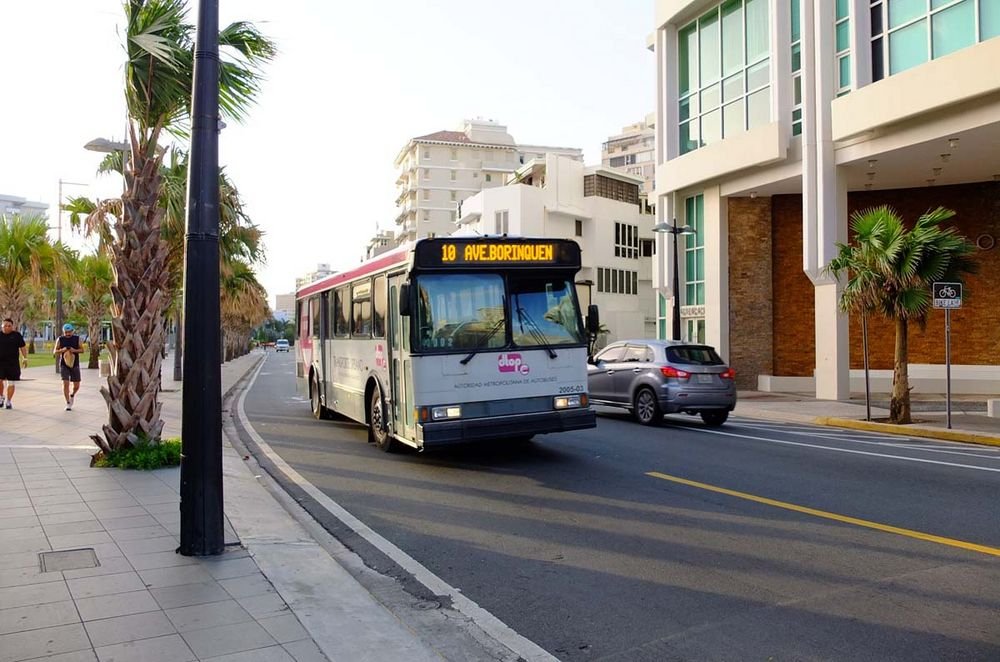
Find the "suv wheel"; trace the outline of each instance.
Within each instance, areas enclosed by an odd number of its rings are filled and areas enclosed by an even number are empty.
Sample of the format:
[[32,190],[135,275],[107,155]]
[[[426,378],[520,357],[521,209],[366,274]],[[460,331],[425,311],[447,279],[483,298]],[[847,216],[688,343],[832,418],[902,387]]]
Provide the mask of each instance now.
[[728,418],[729,412],[724,410],[714,410],[712,411],[704,411],[700,412],[700,415],[705,424],[710,427],[718,427],[724,424]]
[[639,389],[634,397],[633,408],[633,414],[636,420],[642,425],[659,425],[662,421],[662,412],[655,394],[651,389],[644,387]]

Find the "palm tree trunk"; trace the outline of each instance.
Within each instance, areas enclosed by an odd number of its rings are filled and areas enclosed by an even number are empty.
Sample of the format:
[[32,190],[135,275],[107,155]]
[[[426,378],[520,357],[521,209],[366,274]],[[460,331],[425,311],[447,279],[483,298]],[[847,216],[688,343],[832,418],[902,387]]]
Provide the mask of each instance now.
[[896,328],[893,385],[890,404],[890,422],[898,424],[911,424],[910,388],[908,382],[908,321],[904,318],[896,318]]
[[90,318],[88,321],[88,330],[90,354],[87,369],[95,369],[99,368],[99,359],[101,346],[100,335],[101,330],[99,318]]
[[182,307],[178,306],[175,313],[175,322],[176,326],[175,335],[174,360],[173,373],[173,381],[182,381],[183,369],[183,347],[184,343],[183,334],[183,312]]

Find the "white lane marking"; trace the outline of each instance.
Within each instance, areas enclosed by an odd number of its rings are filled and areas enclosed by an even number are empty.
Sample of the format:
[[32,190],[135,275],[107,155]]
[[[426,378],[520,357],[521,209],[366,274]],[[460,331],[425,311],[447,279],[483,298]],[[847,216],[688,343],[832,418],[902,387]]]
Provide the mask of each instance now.
[[259,367],[239,396],[236,412],[244,428],[268,458],[290,479],[311,496],[335,517],[411,574],[421,583],[436,594],[449,596],[456,610],[463,614],[489,635],[528,662],[559,662],[556,658],[533,642],[519,634],[496,617],[462,594],[460,590],[451,586],[403,551],[374,531],[312,484],[286,463],[253,428],[245,413],[244,403],[248,392],[253,386],[260,371]]
[[[714,430],[693,427],[688,429],[704,433],[743,438],[785,445],[797,446],[844,453],[870,456],[914,462],[956,467],[989,472],[1000,473],[1000,468],[984,467],[920,458],[916,458],[875,452],[838,448],[806,443],[760,437],[749,435],[730,433]],[[888,445],[880,442],[870,442],[859,440],[855,442],[883,446]]]

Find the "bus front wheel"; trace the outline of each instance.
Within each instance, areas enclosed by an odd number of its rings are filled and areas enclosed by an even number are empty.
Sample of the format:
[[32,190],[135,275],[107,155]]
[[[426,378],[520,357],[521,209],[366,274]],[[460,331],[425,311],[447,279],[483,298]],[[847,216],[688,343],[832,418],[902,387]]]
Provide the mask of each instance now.
[[311,380],[310,391],[310,403],[312,415],[318,420],[325,418],[325,407],[323,407],[320,396],[318,380],[314,374]]
[[374,443],[376,447],[385,452],[394,452],[397,448],[398,444],[388,430],[388,424],[385,414],[384,403],[380,390],[377,386],[373,390],[369,402],[369,442]]

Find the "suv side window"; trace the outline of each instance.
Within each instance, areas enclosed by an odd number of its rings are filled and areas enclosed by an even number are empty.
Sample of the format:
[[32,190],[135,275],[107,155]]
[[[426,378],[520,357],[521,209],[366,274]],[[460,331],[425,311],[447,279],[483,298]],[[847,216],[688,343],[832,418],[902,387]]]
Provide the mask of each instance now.
[[626,352],[623,360],[627,362],[647,362],[652,360],[652,354],[648,347],[644,345],[629,345]]
[[625,349],[625,345],[609,346],[596,356],[596,360],[607,362],[616,362],[620,360],[624,353]]

